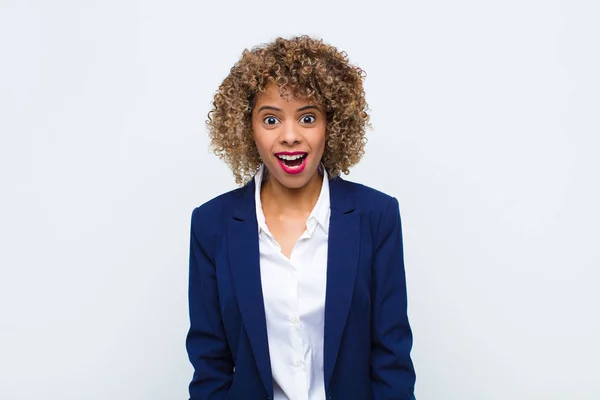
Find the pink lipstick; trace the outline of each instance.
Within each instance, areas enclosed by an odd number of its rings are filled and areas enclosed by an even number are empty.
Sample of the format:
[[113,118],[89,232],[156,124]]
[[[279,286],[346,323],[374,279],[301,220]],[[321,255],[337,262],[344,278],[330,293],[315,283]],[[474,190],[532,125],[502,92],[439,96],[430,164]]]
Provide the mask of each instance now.
[[285,151],[283,152],[279,152],[275,154],[278,161],[280,165],[284,172],[294,175],[302,172],[306,166],[308,155],[308,153],[299,151],[289,152]]

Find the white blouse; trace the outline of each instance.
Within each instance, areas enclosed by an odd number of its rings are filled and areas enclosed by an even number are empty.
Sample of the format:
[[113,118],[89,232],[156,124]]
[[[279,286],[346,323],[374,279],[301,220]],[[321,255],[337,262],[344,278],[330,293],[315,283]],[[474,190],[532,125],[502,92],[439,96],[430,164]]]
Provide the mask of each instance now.
[[260,269],[266,319],[269,351],[274,384],[274,400],[325,400],[323,368],[324,315],[326,284],[328,239],[330,208],[329,185],[327,173],[323,168],[323,182],[318,199],[306,222],[306,229],[294,246],[289,259],[282,252],[280,247],[267,227],[260,198],[261,185],[265,171],[263,164],[255,176],[255,194],[256,212],[259,231]]

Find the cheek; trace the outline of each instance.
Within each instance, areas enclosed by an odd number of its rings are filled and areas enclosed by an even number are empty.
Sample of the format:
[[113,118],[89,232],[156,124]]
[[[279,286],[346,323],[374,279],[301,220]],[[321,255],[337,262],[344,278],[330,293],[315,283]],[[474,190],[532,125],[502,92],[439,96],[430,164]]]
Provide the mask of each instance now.
[[266,144],[258,138],[255,135],[254,140],[254,142],[259,154],[262,156],[264,155],[267,150],[266,149]]
[[258,154],[262,160],[269,160],[273,147],[273,142],[271,136],[266,132],[262,132],[259,130],[253,134],[253,138]]
[[265,144],[264,135],[262,135],[260,129],[256,129],[253,125],[252,127],[252,138],[259,153],[263,151]]
[[315,148],[319,149],[320,152],[323,152],[325,147],[326,139],[326,130],[324,126],[323,129],[319,130],[318,134],[316,136],[314,141],[315,145]]

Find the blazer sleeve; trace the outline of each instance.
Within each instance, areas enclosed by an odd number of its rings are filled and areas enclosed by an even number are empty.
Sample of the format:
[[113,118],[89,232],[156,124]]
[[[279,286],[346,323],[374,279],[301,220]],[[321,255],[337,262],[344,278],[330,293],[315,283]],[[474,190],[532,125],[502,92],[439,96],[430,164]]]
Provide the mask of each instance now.
[[400,213],[398,201],[392,197],[389,201],[380,221],[374,257],[373,272],[374,289],[372,306],[371,359],[371,383],[373,400],[414,400],[414,388],[416,377],[410,354],[413,340],[407,314],[407,298]]
[[192,213],[191,222],[189,270],[189,292],[188,290],[190,326],[186,339],[186,348],[190,361],[194,368],[193,378],[189,386],[190,400],[218,400],[226,398],[232,380],[234,364],[226,338],[220,312],[214,259],[210,257],[207,251],[206,235],[201,234],[202,230],[207,228],[209,221],[203,221],[200,208],[196,208]]

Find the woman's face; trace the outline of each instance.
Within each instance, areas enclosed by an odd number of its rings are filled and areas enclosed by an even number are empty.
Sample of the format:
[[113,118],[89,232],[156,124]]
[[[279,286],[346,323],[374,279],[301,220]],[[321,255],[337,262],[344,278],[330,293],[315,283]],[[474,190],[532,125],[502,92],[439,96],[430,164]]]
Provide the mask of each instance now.
[[316,174],[325,148],[326,132],[326,118],[325,111],[322,105],[317,103],[295,98],[290,95],[282,98],[278,85],[272,84],[257,98],[252,114],[252,125],[253,137],[261,159],[270,172],[270,176],[276,179],[278,183],[288,188],[293,189],[304,187]]

